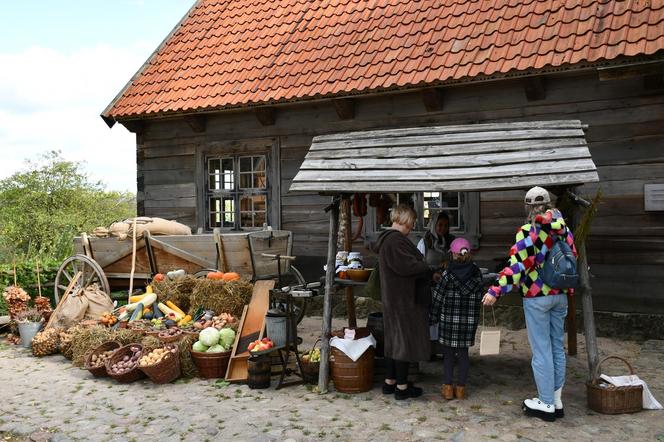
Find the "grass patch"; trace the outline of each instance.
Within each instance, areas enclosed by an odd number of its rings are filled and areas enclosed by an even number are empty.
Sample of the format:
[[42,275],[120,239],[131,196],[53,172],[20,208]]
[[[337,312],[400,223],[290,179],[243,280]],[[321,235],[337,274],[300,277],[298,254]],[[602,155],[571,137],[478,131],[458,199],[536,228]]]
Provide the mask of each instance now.
[[383,423],[379,429],[379,431],[392,431],[392,429],[390,425],[385,423],[384,424]]

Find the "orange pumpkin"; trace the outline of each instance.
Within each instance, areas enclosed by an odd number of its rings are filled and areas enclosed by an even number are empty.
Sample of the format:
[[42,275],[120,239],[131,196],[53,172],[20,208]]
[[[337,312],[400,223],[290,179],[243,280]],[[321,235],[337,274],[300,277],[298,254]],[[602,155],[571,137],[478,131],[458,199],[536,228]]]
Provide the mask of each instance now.
[[211,272],[207,274],[207,278],[209,279],[216,280],[223,280],[225,274],[222,272],[218,271],[216,272]]
[[223,280],[226,281],[231,281],[238,280],[240,279],[240,275],[238,273],[234,272],[228,272],[224,274],[223,275]]

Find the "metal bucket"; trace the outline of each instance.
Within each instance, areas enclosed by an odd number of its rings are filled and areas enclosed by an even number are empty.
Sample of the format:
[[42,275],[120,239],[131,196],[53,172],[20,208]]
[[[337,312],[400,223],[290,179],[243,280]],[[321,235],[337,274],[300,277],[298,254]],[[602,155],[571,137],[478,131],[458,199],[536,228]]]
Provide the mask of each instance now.
[[[285,313],[279,310],[272,309],[268,311],[265,318],[266,328],[266,336],[270,338],[274,344],[277,347],[286,345],[287,337],[287,318]],[[291,327],[291,343],[295,342],[297,334],[295,321],[293,319]]]
[[25,322],[23,323],[18,323],[18,327],[21,340],[21,345],[25,348],[31,348],[32,344],[32,340],[35,336],[40,330],[42,326],[42,322]]

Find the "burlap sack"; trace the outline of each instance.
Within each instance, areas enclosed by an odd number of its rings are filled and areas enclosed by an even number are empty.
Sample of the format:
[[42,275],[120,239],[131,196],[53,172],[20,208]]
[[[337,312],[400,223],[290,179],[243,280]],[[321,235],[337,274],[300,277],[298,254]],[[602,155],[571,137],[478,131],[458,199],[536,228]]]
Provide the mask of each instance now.
[[97,284],[92,284],[83,290],[83,296],[87,299],[88,303],[87,311],[86,311],[84,319],[98,320],[103,313],[112,311],[114,307],[112,299],[105,292],[101,290]]
[[89,303],[87,298],[83,293],[83,289],[75,293],[71,293],[63,302],[63,304],[59,311],[54,312],[55,317],[52,320],[51,327],[66,329],[80,322],[85,318]]
[[[142,237],[143,233],[147,230],[153,235],[192,235],[191,230],[188,226],[174,221],[166,220],[161,218],[141,217],[136,217],[136,234],[137,238]],[[122,240],[133,237],[133,227],[134,219],[132,218],[117,222],[112,224],[108,230],[109,234]]]

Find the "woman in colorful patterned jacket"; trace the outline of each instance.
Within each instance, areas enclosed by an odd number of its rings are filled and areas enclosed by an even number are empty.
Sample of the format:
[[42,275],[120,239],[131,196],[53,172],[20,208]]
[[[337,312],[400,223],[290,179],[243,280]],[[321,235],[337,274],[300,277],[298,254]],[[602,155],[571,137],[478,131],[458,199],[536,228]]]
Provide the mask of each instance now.
[[527,222],[517,231],[515,244],[511,247],[509,265],[500,272],[497,284],[489,288],[483,299],[484,305],[493,305],[497,298],[510,292],[514,286],[519,286],[523,297],[523,305],[529,341],[533,354],[531,363],[538,392],[538,398],[524,400],[522,407],[527,415],[535,416],[547,421],[551,421],[564,416],[561,394],[565,379],[566,359],[564,347],[564,322],[567,315],[567,293],[571,294],[572,289],[560,289],[550,287],[543,283],[538,273],[548,251],[552,246],[557,237],[567,242],[577,256],[572,233],[567,227],[561,213],[552,207],[549,193],[541,187],[534,187],[527,192],[525,199]]

